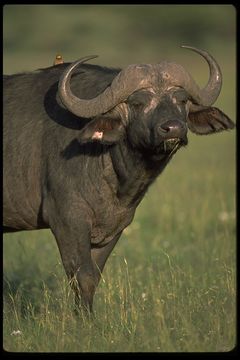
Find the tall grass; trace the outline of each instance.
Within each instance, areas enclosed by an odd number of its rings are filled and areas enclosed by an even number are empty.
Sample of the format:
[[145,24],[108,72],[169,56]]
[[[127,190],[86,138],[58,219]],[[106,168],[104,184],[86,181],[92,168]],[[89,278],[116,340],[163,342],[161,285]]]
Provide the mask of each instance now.
[[[215,281],[205,272],[196,273],[173,262],[170,256],[163,250],[162,254],[155,257],[155,262],[146,261],[145,265],[130,266],[125,258],[115,257],[105,274],[104,280],[97,292],[95,304],[95,317],[90,320],[84,316],[74,317],[71,306],[72,302],[71,294],[65,280],[61,278],[57,278],[58,289],[52,293],[45,285],[41,295],[41,306],[37,309],[34,303],[23,298],[21,292],[7,296],[8,300],[4,310],[4,348],[9,351],[46,352],[111,352],[152,351],[156,352],[189,351],[229,351],[235,344],[235,328],[234,303],[235,287],[234,270],[214,257],[211,266],[211,271],[215,276]],[[23,315],[20,304],[25,300],[27,304],[27,310]],[[13,335],[14,330],[19,330],[21,334]]]

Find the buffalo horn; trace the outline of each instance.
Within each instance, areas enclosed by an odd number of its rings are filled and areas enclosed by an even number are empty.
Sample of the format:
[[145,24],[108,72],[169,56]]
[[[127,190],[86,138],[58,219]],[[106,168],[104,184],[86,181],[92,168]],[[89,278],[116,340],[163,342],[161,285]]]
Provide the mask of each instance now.
[[[107,87],[103,92],[93,99],[80,99],[73,94],[70,88],[70,82],[71,76],[76,68],[76,67],[85,62],[96,57],[97,56],[88,56],[74,62],[64,71],[59,81],[58,88],[60,97],[62,102],[66,107],[70,111],[78,117],[89,118],[105,113],[110,110],[118,104],[123,101],[136,90],[147,86],[148,80],[146,75],[144,78],[143,74],[147,67],[146,65],[139,66],[137,65],[129,65],[126,69],[121,71],[113,80],[110,86]],[[140,71],[141,77],[139,74]]]
[[189,91],[193,99],[199,99],[196,101],[198,105],[206,106],[210,106],[215,102],[219,95],[221,90],[222,82],[222,76],[220,68],[215,59],[207,52],[203,50],[198,49],[194,47],[186,46],[181,46],[181,47],[189,49],[201,55],[207,62],[209,66],[210,72],[210,76],[207,85],[203,89],[199,89],[194,83],[191,89],[191,83]]
[[96,56],[88,56],[74,62],[67,67],[60,78],[58,87],[61,100],[68,110],[79,117],[90,118],[100,114],[103,114],[115,107],[118,104],[124,101],[136,90],[152,86],[157,88],[161,88],[165,82],[170,85],[182,86],[190,95],[192,100],[191,111],[198,109],[195,104],[203,106],[210,106],[215,102],[221,90],[222,80],[221,71],[218,64],[210,54],[205,51],[189,46],[181,46],[199,53],[208,63],[210,71],[210,76],[207,85],[201,90],[193,79],[182,66],[173,63],[165,62],[153,65],[149,64],[144,64],[140,65],[136,64],[130,65],[119,73],[113,80],[111,84],[99,95],[92,99],[80,99],[73,94],[70,87],[70,83],[71,77],[76,67],[91,59],[98,57]]

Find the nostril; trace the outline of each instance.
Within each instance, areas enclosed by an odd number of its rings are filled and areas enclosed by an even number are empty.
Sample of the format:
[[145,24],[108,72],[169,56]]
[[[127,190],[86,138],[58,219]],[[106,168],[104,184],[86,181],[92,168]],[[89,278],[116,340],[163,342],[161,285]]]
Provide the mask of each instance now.
[[169,127],[164,126],[164,124],[158,126],[159,131],[165,133],[169,131],[170,130]]
[[166,132],[170,131],[171,126],[168,125],[170,124],[165,123],[161,125],[161,129],[165,131]]
[[174,137],[180,137],[186,132],[186,128],[185,124],[180,121],[176,120],[169,120],[159,126],[159,132],[163,135],[169,137],[167,138]]
[[181,128],[182,126],[182,125],[180,121],[172,120],[173,121],[168,121],[162,124],[161,125],[162,129],[164,129],[166,131],[170,131],[174,129]]

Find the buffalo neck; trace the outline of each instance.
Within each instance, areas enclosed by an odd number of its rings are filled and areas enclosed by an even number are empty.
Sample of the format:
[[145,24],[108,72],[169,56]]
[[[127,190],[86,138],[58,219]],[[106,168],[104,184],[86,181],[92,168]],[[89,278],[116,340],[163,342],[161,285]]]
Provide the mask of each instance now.
[[148,188],[151,184],[163,170],[169,160],[155,162],[151,160],[150,156],[145,155],[143,152],[131,146],[126,139],[125,139],[110,148],[110,152],[113,168],[118,180],[117,183],[118,184],[117,195],[121,204],[130,207],[135,207],[139,204]]

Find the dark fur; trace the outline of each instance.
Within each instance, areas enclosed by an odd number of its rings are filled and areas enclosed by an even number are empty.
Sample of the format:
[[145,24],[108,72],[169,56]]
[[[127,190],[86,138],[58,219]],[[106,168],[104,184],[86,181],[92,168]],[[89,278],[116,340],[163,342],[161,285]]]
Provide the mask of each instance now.
[[[67,275],[71,280],[75,275],[78,285],[72,280],[78,302],[82,297],[83,303],[91,308],[94,293],[106,260],[122,232],[132,221],[136,208],[149,186],[166,165],[170,158],[155,159],[154,148],[144,145],[145,149],[137,147],[139,139],[146,131],[144,123],[135,124],[135,129],[131,131],[132,122],[129,126],[129,135],[124,132],[117,115],[112,115],[113,119],[105,122],[101,118],[97,124],[95,120],[79,119],[63,107],[57,93],[58,80],[62,72],[68,64],[63,64],[34,72],[4,77],[4,223],[6,231],[12,231],[50,228],[55,235]],[[72,91],[80,98],[91,98],[102,92],[110,83],[120,70],[84,64],[74,74],[71,81]],[[87,133],[106,123],[106,130],[112,132],[109,144],[102,142],[89,142],[85,144],[80,142],[83,127],[88,124]],[[167,115],[170,104],[166,98],[164,105],[159,106],[157,116],[153,117],[153,123],[158,121],[159,111]],[[199,123],[204,122],[201,117],[194,127],[194,132]],[[113,141],[118,135],[122,130],[122,134],[118,141]],[[132,110],[132,118],[136,117],[137,110]],[[148,143],[154,143],[155,139],[147,138]],[[111,121],[118,126],[114,131]]]

